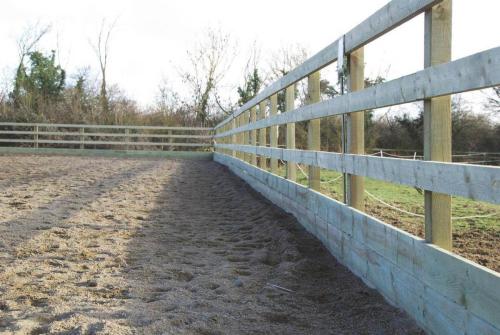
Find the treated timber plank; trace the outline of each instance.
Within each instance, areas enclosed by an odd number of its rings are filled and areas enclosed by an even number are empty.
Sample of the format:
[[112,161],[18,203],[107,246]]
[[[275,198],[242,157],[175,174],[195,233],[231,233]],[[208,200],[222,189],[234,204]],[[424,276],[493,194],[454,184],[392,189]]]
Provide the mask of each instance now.
[[[237,134],[236,132],[237,140],[237,144],[239,145],[243,145],[242,140],[243,133],[239,132]],[[238,128],[242,126],[241,119],[242,121],[242,115],[239,115],[236,119],[236,127]],[[243,154],[241,151],[237,151],[237,158],[241,159]]]
[[[259,130],[259,146],[266,147],[267,135],[267,130],[266,128],[262,128],[260,129]],[[261,101],[259,105],[259,120],[262,120],[266,118],[266,113],[267,101]],[[259,158],[259,167],[263,169],[267,169],[267,157],[261,155]]]
[[[229,138],[230,138],[230,143],[232,144],[236,144],[237,142],[237,135],[235,134],[231,134]],[[230,126],[230,128],[231,130],[236,128],[236,120],[234,119],[232,119]],[[236,156],[236,151],[233,149],[231,152],[231,156],[235,158]]]
[[[307,140],[307,146],[308,150],[312,150],[316,151],[320,150],[320,131],[321,131],[319,119],[313,119],[308,121]],[[314,104],[319,102],[321,98],[320,89],[320,72],[316,72],[308,76],[308,87],[307,104]],[[320,168],[315,165],[308,165],[308,177],[309,187],[316,190],[320,190]]]
[[40,123],[27,123],[5,122],[0,122],[0,127],[7,126],[16,127],[14,126],[23,127],[29,127],[38,126],[41,128],[84,128],[95,129],[99,128],[104,129],[130,129],[153,130],[171,130],[180,131],[184,130],[189,131],[213,131],[213,128],[201,127],[173,127],[151,126],[114,125],[97,125],[75,124],[62,124]]
[[124,150],[102,149],[73,149],[51,148],[37,148],[39,149],[22,147],[0,147],[0,155],[7,154],[19,154],[34,155],[38,154],[43,155],[80,156],[94,156],[117,157],[161,157],[179,159],[195,159],[212,160],[213,156],[213,152],[185,151],[165,151],[157,150],[153,151],[145,150],[130,150],[128,151]]
[[[364,111],[360,111],[346,114],[347,141],[346,145],[347,153],[352,154],[365,154],[365,144]],[[348,83],[350,92],[355,92],[364,89],[364,47],[356,50],[349,55],[349,64]],[[364,177],[355,175],[349,174],[346,177],[346,190],[345,198],[348,205],[359,210],[364,210],[365,206]]]
[[380,108],[428,99],[441,96],[482,89],[500,85],[500,46],[483,52],[444,64],[431,67],[418,72],[359,91],[351,93],[318,103],[297,108],[293,111],[270,117],[264,120],[257,121],[255,124],[233,130],[233,132],[238,132],[294,122],[298,122],[348,113]]
[[[433,6],[441,2],[441,0],[393,0],[373,14],[368,18],[350,31],[344,36],[345,44],[345,52],[349,53],[381,36],[427,10]],[[338,54],[338,40],[332,43],[281,78],[269,86],[226,119],[217,125],[215,128],[219,128],[244,111],[259,103],[261,101],[280,91],[337,60]]]
[[[257,142],[257,137],[256,139],[257,133],[257,129],[256,131],[255,129],[250,131],[250,145],[255,146],[256,146]],[[251,108],[250,113],[250,123],[252,123],[256,122],[256,110],[257,108],[255,106]],[[257,158],[256,154],[251,154],[250,159],[251,164],[255,166],[257,165]]]
[[[85,147],[85,135],[84,137],[85,130],[84,128],[80,128],[79,131],[81,135],[79,138],[79,141],[80,149],[84,149]],[[126,139],[126,142],[128,142],[128,139]]]
[[[121,137],[140,138],[144,137],[149,138],[178,138],[201,139],[210,139],[214,136],[206,135],[175,135],[149,134],[145,134],[107,133],[93,133],[69,132],[47,132],[39,131],[38,134],[40,136],[73,136],[78,137],[82,136],[87,137],[95,136],[102,137]],[[36,135],[36,132],[32,131],[17,131],[0,131],[0,134],[19,135]]]
[[[243,120],[242,124],[244,126],[249,124],[249,111],[247,110],[242,114]],[[250,131],[246,131],[244,132],[243,133],[243,144],[245,145],[250,145],[249,138]],[[244,160],[248,162],[250,161],[250,154],[244,154]]]
[[[442,96],[424,101],[424,160],[451,162],[452,158],[452,145],[451,96]],[[451,61],[452,45],[452,0],[445,0],[425,13],[425,67],[430,67]],[[451,196],[444,194],[434,193],[426,191],[424,196],[425,210],[425,236],[426,240],[448,250],[452,250]]]
[[359,175],[389,182],[423,189],[441,193],[453,195],[496,204],[500,204],[500,167],[426,161],[408,160],[403,159],[355,155],[347,155],[331,152],[318,152],[303,150],[290,150],[278,148],[268,148],[232,145],[227,145],[228,148],[239,151],[255,152],[257,154],[307,165],[314,164],[322,168],[350,174]]
[[[85,145],[100,145],[98,144],[107,145],[120,145],[127,146],[125,145],[152,146],[176,146],[195,147],[199,146],[208,147],[212,146],[212,144],[206,143],[174,143],[152,142],[126,142],[104,141],[84,141]],[[81,141],[71,140],[38,140],[38,144],[81,144]],[[32,139],[28,140],[20,139],[0,139],[0,143],[33,143]]]
[[[270,129],[270,147],[275,148],[277,148],[278,144],[278,126],[271,126]],[[277,94],[275,94],[271,96],[270,101],[271,102],[270,107],[270,117],[276,116],[277,115],[278,107],[278,99]],[[271,172],[275,174],[277,173],[278,169],[278,160],[275,158],[271,158],[270,162]]]
[[34,147],[36,148],[40,147],[38,145],[39,135],[39,131],[38,126],[35,126],[34,129]]
[[[289,112],[295,109],[295,85],[290,85],[292,86],[287,87],[285,91],[285,112]],[[286,126],[286,149],[295,149],[296,142],[295,123],[288,123]],[[296,166],[294,162],[287,162],[286,165],[287,170],[286,175],[287,179],[294,181],[296,180]]]
[[[328,242],[327,246],[338,259],[361,277],[365,272],[367,284],[374,286],[392,303],[406,310],[430,333],[439,334],[453,332],[460,334],[476,325],[482,330],[496,334],[500,333],[500,322],[498,312],[500,301],[500,274],[476,264],[436,246],[426,243],[422,240],[332,199],[324,200],[322,195],[312,190],[239,161],[228,159],[222,155],[215,155],[215,160],[224,164],[233,166],[232,170],[264,194],[270,194],[274,203],[290,210],[309,231],[317,236],[325,231],[318,225],[317,216],[313,211],[319,215],[320,211],[318,206],[310,205],[300,208],[305,199],[315,200],[329,206],[327,225]],[[295,194],[301,196],[290,200],[290,192],[282,193],[283,185],[278,184],[287,184],[296,188]],[[383,233],[378,243],[370,243],[374,229]],[[368,262],[367,269],[361,255],[365,255]],[[403,255],[393,250],[404,250]],[[410,257],[402,262],[399,257]],[[350,225],[344,225],[347,220]],[[400,244],[406,244],[402,249]]]

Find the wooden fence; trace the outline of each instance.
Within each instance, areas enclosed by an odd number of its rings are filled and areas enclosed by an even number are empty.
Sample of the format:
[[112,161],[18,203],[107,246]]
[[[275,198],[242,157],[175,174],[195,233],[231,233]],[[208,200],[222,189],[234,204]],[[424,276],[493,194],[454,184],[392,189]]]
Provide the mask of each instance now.
[[213,137],[211,128],[189,127],[128,126],[114,125],[53,124],[45,123],[0,123],[0,143],[4,146],[24,146],[36,149],[43,148],[104,149],[109,149],[133,151],[146,149],[152,151],[171,150],[211,150]]
[[[452,246],[451,195],[500,204],[500,167],[451,163],[451,95],[500,85],[500,48],[491,49],[451,62],[452,0],[393,0],[355,28],[269,86],[215,127],[215,160],[225,165],[278,205],[297,216],[300,222],[326,245],[334,255],[370,285],[375,287],[390,301],[408,312],[431,334],[500,334],[500,275],[450,253]],[[364,111],[407,103],[424,100],[424,161],[365,156],[364,139]],[[424,70],[364,89],[364,46],[419,14],[425,14],[425,61]],[[425,189],[425,241],[383,223],[364,213],[364,177]],[[343,153],[320,152],[320,119],[332,116],[343,116]],[[344,173],[344,204],[319,194],[320,168],[338,171]],[[330,100],[320,101],[320,70],[336,61],[341,85],[346,88],[341,95]],[[295,145],[295,122],[308,122],[308,137],[307,150],[296,150]],[[304,78],[308,81],[307,105],[295,109],[295,84]],[[296,183],[296,163],[308,165],[309,188],[305,188]],[[278,128],[286,124],[286,148],[278,148]],[[286,163],[286,178],[277,177],[279,159]],[[285,110],[278,114],[278,93],[285,94]]]

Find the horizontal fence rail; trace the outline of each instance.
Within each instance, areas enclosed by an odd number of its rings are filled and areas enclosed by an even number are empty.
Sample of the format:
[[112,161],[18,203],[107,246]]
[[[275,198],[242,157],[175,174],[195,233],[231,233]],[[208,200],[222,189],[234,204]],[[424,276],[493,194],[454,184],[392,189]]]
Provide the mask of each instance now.
[[[496,155],[489,153],[451,155],[451,95],[493,87],[500,86],[500,46],[453,61],[451,57],[452,0],[393,0],[349,32],[264,89],[215,127],[215,161],[225,165],[273,202],[296,216],[303,225],[326,245],[334,255],[368,283],[374,286],[390,301],[406,310],[431,334],[500,334],[500,274],[452,255],[451,196],[457,196],[500,205],[500,167],[468,164],[467,160],[477,163],[498,163]],[[420,14],[425,14],[424,70],[366,88],[364,84],[364,46]],[[398,157],[385,150],[367,156],[365,146],[364,111],[417,102],[424,101],[423,148],[411,155]],[[412,237],[365,214],[365,177],[423,189],[425,240]],[[321,151],[321,120],[333,116],[342,117],[341,153]],[[340,203],[319,193],[321,168],[342,173],[344,202]],[[340,89],[339,95],[322,101],[320,91],[321,69],[336,62]],[[295,124],[304,121],[308,141],[303,150],[296,149]],[[296,107],[295,84],[307,77],[307,92],[305,105]],[[308,167],[302,173],[307,177],[308,187],[296,184],[298,163]],[[448,274],[458,269],[467,269],[467,273],[459,285]],[[432,258],[451,260],[441,263],[428,259],[419,252],[432,249]],[[405,275],[411,273],[407,278],[411,283],[393,283],[395,276]],[[485,286],[478,282],[472,291],[462,290],[481,277]],[[278,176],[278,162],[283,162],[284,177]],[[380,236],[365,233],[376,228],[381,230]],[[421,268],[419,262],[431,262],[433,267]],[[375,244],[384,246],[377,251],[370,246]],[[400,263],[399,259],[409,257],[411,261]],[[423,297],[422,307],[414,304]],[[329,214],[339,212],[348,213],[344,216]],[[427,277],[435,277],[436,281],[425,281]],[[455,158],[463,163],[452,163]],[[285,136],[278,136],[283,129]]]
[[426,161],[392,158],[383,158],[379,157],[304,150],[293,150],[245,145],[219,144],[215,147],[230,150],[234,150],[296,163],[315,166],[344,173],[362,176],[436,192],[453,195],[496,204],[500,204],[500,167]]
[[[389,3],[362,23],[349,32],[344,36],[345,52],[349,53],[359,48],[401,25],[416,16],[424,12],[433,6],[441,2],[443,0],[396,0]],[[242,106],[229,117],[217,125],[215,129],[219,128],[226,124],[236,117],[265,99],[297,82],[311,74],[338,60],[338,49],[341,38],[331,44],[280,79],[275,82],[266,88],[255,97]]]
[[34,148],[47,147],[67,148],[69,147],[83,149],[96,149],[142,150],[146,147],[150,150],[162,150],[166,148],[173,150],[180,148],[190,148],[190,150],[209,150],[213,145],[212,128],[141,126],[62,124],[36,123],[19,123],[5,122],[0,124],[0,144],[9,145],[29,145]]
[[449,63],[429,68],[411,75],[376,85],[358,92],[354,92],[328,100],[298,108],[292,111],[280,114],[224,132],[218,133],[214,138],[221,138],[237,133],[273,126],[304,121],[333,116],[403,104],[441,96],[482,89],[500,85],[500,47],[483,52]]

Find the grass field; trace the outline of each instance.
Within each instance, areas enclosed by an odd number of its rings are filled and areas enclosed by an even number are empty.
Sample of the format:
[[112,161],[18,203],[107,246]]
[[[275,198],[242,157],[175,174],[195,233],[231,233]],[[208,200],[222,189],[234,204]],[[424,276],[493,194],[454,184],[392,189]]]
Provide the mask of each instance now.
[[[500,272],[500,206],[458,197],[452,197],[452,204],[454,252],[487,267]],[[419,237],[424,237],[424,199],[423,192],[415,188],[385,182],[369,178],[365,178],[365,190],[366,212],[371,215],[389,224],[393,225]],[[321,192],[339,201],[343,201],[343,177],[339,172],[321,169]],[[297,182],[307,186],[307,166],[301,166],[302,171],[297,168]],[[285,173],[284,166],[280,166],[278,174],[284,177]],[[404,212],[412,213],[416,215],[408,214]]]

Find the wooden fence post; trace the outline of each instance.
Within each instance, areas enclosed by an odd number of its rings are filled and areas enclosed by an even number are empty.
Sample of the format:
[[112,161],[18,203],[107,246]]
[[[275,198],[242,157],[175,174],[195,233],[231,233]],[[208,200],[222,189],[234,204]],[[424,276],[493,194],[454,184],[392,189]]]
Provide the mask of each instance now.
[[[295,84],[294,84],[286,88],[285,93],[285,111],[288,112],[294,110],[295,106]],[[295,123],[288,123],[286,126],[286,149],[295,149],[296,145]],[[287,162],[287,171],[286,176],[288,180],[296,181],[296,167],[295,162]]]
[[[239,128],[240,126],[240,116],[236,116],[235,119],[235,128]],[[240,133],[236,133],[235,136],[235,143],[239,145],[240,144]],[[237,151],[236,149],[236,157],[239,158],[240,158],[240,151]]]
[[[232,134],[230,140],[232,145],[237,144],[236,134]],[[230,129],[232,130],[236,128],[236,121],[234,117],[231,121],[231,124]],[[231,156],[234,157],[236,157],[236,151],[234,150],[231,151]]]
[[39,136],[39,127],[40,126],[36,125],[34,127],[34,146],[37,150],[39,147],[39,142],[38,144]]
[[[267,128],[262,128],[260,129],[259,130],[259,146],[264,146],[264,148],[267,144]],[[260,102],[259,107],[259,119],[265,119],[266,117],[266,109],[267,101],[265,100]],[[262,170],[267,168],[267,157],[265,156],[260,156],[259,159],[259,166]]]
[[168,140],[169,145],[170,143],[169,147],[169,151],[173,151],[173,145],[172,147],[173,139],[171,136],[173,135],[173,134],[172,130],[169,130],[168,133],[169,137],[170,136]]
[[85,144],[84,146],[85,136],[83,135],[84,133],[84,127],[82,127],[79,129],[80,135],[80,149],[84,149]]
[[[231,138],[232,140],[232,136],[225,136],[224,139],[224,144],[230,144],[232,143]],[[232,128],[232,122],[226,125],[226,131],[230,131]],[[232,155],[232,151],[230,149],[226,149],[225,152],[228,155]]]
[[[241,145],[244,143],[244,137],[243,132],[239,132],[238,135],[238,144]],[[239,122],[237,123],[239,124],[238,127],[244,126],[243,125],[243,114],[240,114],[238,117]],[[244,160],[244,153],[240,151],[239,152],[239,159]]]
[[[346,145],[347,153],[365,155],[364,135],[365,131],[364,126],[364,111],[359,112],[346,114]],[[349,69],[347,78],[349,91],[354,92],[364,89],[364,49],[363,47],[351,53],[348,58]],[[364,177],[346,174],[346,199],[348,205],[362,211],[365,209],[364,196],[365,187],[364,186]]]
[[[246,131],[243,133],[243,137],[244,145],[249,145],[250,133],[250,131]],[[249,122],[249,117],[250,111],[248,110],[243,113],[244,117],[243,118],[243,126],[247,125]],[[244,153],[244,159],[246,162],[250,162],[250,154],[248,153]]]
[[[308,150],[320,151],[320,119],[316,119],[308,121],[308,132],[307,134]],[[308,89],[307,104],[311,104],[316,103],[320,101],[320,72],[318,71],[308,76]],[[313,166],[309,166],[309,187],[315,190],[320,191],[320,168]]]
[[[278,126],[271,126],[270,129],[270,147],[275,148],[279,147],[278,146]],[[273,94],[270,98],[271,103],[270,110],[270,116],[272,116],[277,115],[278,105],[278,98],[277,94]],[[271,158],[270,162],[271,168],[271,173],[276,174],[278,173],[278,160],[275,158]]]
[[[256,136],[257,132],[255,129],[250,131],[250,143],[252,146],[256,146],[257,142]],[[256,111],[257,107],[255,106],[251,108],[250,113],[250,123],[255,123],[256,121]],[[256,154],[251,154],[251,164],[255,166],[257,165],[257,158]]]
[[125,130],[126,137],[125,135],[126,147],[127,152],[129,149],[129,145],[130,139],[129,135],[130,131],[127,127]]
[[[444,96],[424,101],[424,160],[451,162],[451,96]],[[445,0],[425,13],[425,67],[428,67],[451,61],[452,21],[452,0]],[[425,191],[425,235],[426,241],[448,250],[452,249],[451,197],[448,195]]]

